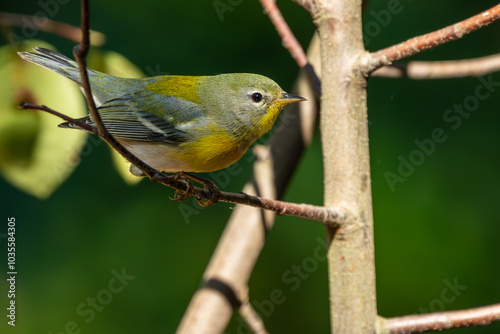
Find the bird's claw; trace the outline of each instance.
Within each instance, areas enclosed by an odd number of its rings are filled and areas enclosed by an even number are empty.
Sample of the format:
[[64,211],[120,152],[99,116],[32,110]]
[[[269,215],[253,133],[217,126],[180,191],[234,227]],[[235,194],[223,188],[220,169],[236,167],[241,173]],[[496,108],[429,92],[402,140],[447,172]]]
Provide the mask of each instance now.
[[[177,201],[182,201],[186,200],[189,196],[193,195],[197,201],[200,206],[207,207],[215,204],[219,201],[220,197],[220,191],[217,187],[213,181],[206,179],[190,174],[183,172],[179,172],[172,177],[177,180],[181,180],[185,182],[187,186],[187,190],[177,190],[172,200]],[[196,192],[194,187],[192,181],[194,181],[204,185],[203,192]]]
[[195,197],[197,201],[200,206],[207,207],[216,204],[220,199],[221,193],[213,181],[207,180],[205,180],[203,192],[204,197],[198,194]]
[[178,180],[182,182],[186,185],[186,190],[176,189],[174,196],[175,197],[170,200],[177,201],[185,201],[189,196],[194,195],[194,187],[192,182],[190,178],[185,177],[183,173],[182,172],[174,175],[173,176],[173,180]]

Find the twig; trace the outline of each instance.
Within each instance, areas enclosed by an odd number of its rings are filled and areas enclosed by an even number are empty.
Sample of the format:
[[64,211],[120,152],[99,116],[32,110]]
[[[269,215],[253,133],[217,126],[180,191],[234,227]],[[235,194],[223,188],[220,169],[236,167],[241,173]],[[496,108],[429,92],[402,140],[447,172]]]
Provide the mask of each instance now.
[[463,310],[456,311],[440,312],[427,314],[406,316],[386,319],[384,328],[391,334],[401,334],[418,333],[432,331],[440,331],[453,328],[473,326],[484,326],[496,321],[500,321],[500,304],[495,304],[487,306]]
[[275,27],[282,40],[282,44],[290,53],[292,57],[297,63],[301,68],[308,64],[308,60],[306,55],[290,28],[284,19],[281,13],[274,0],[260,0],[260,1],[268,16],[270,20]]
[[[0,25],[9,26],[17,26],[24,27],[26,24],[26,20],[33,23],[39,30],[55,34],[73,41],[76,42],[80,42],[82,38],[82,32],[80,28],[64,23],[59,22],[46,18],[42,20],[38,17],[34,16],[0,12]],[[99,31],[90,30],[90,43],[94,46],[102,46],[105,42],[105,35]]]
[[90,132],[96,134],[95,129],[90,125],[78,119],[74,119],[68,116],[48,107],[44,105],[37,105],[29,103],[24,102],[17,108],[22,109],[30,109],[43,111],[58,117],[71,124],[73,124],[81,128],[82,129]]
[[104,139],[110,135],[103,125],[100,115],[97,110],[92,94],[86,66],[86,56],[89,50],[90,45],[89,28],[89,20],[90,14],[88,0],[81,0],[82,10],[82,15],[81,24],[82,38],[80,44],[73,49],[73,53],[78,64],[81,78],[81,83],[89,110],[90,114],[96,125],[98,136]]
[[496,20],[500,19],[500,4],[481,13],[460,22],[430,33],[412,38],[406,41],[370,54],[364,59],[365,71],[368,73],[382,66],[389,65],[393,62],[412,56],[445,43],[456,40],[468,34],[488,25]]
[[311,84],[318,98],[321,96],[321,83],[313,67],[309,62],[303,49],[286,22],[276,4],[275,0],[260,0],[260,1],[270,20],[275,27],[282,40],[282,45],[288,50],[292,57],[297,63],[307,74]]
[[405,77],[413,79],[434,79],[453,78],[471,76],[481,76],[491,72],[500,71],[500,54],[496,54],[488,56],[471,59],[458,60],[452,61],[413,61],[406,64],[395,64],[390,66],[382,67],[373,72],[372,76],[396,78]]
[[239,311],[240,316],[244,319],[247,324],[254,334],[269,334],[265,327],[263,320],[259,316],[250,303],[247,301],[240,306]]
[[321,222],[335,228],[342,224],[348,217],[348,213],[335,208],[328,208],[305,204],[298,204],[263,198],[257,196],[253,196],[243,193],[233,193],[221,192],[221,201],[251,206],[276,212],[279,215],[284,215],[298,217]]

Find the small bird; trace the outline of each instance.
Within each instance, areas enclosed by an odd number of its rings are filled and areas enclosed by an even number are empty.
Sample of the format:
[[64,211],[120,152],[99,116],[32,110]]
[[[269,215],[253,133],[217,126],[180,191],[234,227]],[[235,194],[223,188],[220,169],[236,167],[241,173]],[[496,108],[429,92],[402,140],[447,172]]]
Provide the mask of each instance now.
[[[243,73],[225,74],[210,76],[188,76],[168,75],[137,79],[117,77],[87,69],[93,97],[105,127],[125,148],[152,167],[160,171],[171,172],[209,172],[225,168],[239,160],[253,142],[270,130],[281,110],[287,104],[306,100],[305,98],[284,92],[276,82],[262,75]],[[82,87],[77,63],[61,54],[48,49],[36,47],[35,52],[18,52],[21,58],[48,69],[73,81]],[[90,125],[96,126],[89,115],[81,119]],[[132,175],[144,176],[137,168],[131,166]],[[79,128],[66,122],[58,126],[65,128]]]

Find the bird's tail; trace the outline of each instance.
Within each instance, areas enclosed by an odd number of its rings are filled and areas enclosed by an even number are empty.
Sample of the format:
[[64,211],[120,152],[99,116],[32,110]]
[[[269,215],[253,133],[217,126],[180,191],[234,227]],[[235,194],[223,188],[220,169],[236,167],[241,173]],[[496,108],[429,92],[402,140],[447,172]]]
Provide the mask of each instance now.
[[[66,77],[80,85],[81,81],[77,62],[74,61],[61,54],[51,50],[40,47],[33,48],[37,52],[18,52],[19,56],[24,59]],[[91,77],[97,72],[87,69],[89,76]]]

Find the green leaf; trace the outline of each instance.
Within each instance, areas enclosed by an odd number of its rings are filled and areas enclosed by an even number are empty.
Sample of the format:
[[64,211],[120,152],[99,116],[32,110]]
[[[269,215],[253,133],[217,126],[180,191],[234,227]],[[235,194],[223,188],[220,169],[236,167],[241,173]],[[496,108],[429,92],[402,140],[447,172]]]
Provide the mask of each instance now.
[[[31,110],[21,110],[16,107],[22,102],[27,102],[46,105],[72,117],[82,117],[86,115],[86,110],[83,98],[78,88],[67,79],[50,71],[25,61],[19,57],[9,44],[0,48],[0,80],[1,84],[0,91],[0,172],[6,180],[16,187],[30,194],[40,198],[46,198],[68,177],[80,161],[80,153],[87,137],[86,133],[82,131],[63,129],[56,127],[62,121],[54,116],[41,111]],[[23,50],[30,51],[36,46],[55,49],[44,42],[32,40],[23,43]]]

